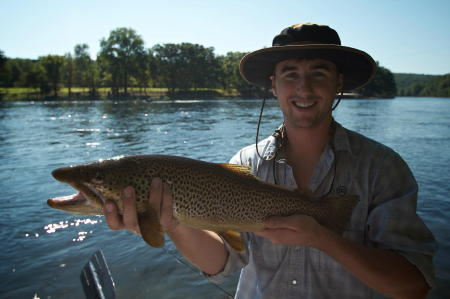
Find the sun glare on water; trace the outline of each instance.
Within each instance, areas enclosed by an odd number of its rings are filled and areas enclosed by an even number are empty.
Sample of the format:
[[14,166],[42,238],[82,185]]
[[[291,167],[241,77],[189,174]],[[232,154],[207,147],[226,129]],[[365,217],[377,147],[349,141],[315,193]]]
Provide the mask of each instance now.
[[[43,227],[46,234],[52,234],[67,228],[80,228],[86,225],[94,225],[103,221],[100,219],[92,219],[88,218],[86,219],[79,219],[60,221],[56,223],[50,223]],[[75,237],[71,239],[74,242],[80,242],[84,241],[87,236],[88,235],[93,233],[93,230],[84,229],[86,230],[77,231]],[[26,233],[25,236],[27,238],[33,238],[31,237],[39,238],[41,234],[37,233]]]

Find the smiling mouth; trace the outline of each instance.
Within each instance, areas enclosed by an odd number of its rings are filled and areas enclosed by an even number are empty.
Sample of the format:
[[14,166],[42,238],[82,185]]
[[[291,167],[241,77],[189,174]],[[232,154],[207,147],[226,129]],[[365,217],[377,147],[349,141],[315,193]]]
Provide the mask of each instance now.
[[293,103],[296,107],[304,109],[306,108],[310,108],[314,106],[317,103],[315,102],[303,102],[293,101]]

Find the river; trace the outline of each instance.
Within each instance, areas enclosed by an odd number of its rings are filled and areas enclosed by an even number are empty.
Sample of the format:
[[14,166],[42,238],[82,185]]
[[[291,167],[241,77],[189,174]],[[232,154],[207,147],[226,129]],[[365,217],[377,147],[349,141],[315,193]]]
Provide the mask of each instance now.
[[[0,244],[0,298],[84,298],[79,276],[82,268],[92,254],[99,249],[103,251],[114,279],[118,298],[226,298],[234,293],[237,276],[218,287],[208,282],[179,256],[170,241],[164,249],[151,248],[137,236],[125,231],[115,232],[109,230],[102,217],[80,217],[49,208],[46,204],[46,198],[73,193],[73,189],[54,180],[49,173],[55,168],[114,156],[155,153],[184,156],[214,162],[226,162],[240,148],[254,142],[260,101],[256,100],[148,101],[129,101],[38,102],[0,102]],[[418,211],[437,238],[440,247],[434,261],[439,287],[429,298],[450,298],[450,205],[449,201],[450,187],[450,99],[434,98],[397,98],[392,100],[344,100],[334,113],[336,120],[349,128],[388,145],[401,154],[411,168],[420,186]],[[275,101],[270,100],[264,113],[261,136],[267,136],[280,123],[282,118]]]

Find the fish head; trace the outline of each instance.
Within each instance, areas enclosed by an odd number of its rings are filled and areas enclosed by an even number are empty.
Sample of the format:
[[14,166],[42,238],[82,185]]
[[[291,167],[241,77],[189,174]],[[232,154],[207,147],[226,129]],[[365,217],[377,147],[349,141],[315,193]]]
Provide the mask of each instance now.
[[119,202],[122,190],[128,185],[123,177],[125,173],[123,163],[118,159],[109,159],[107,160],[100,160],[94,163],[64,167],[56,169],[52,172],[52,176],[59,181],[70,185],[80,193],[68,196],[52,198],[48,200],[49,206],[75,214],[92,215],[98,215],[103,214],[103,205],[108,200]]

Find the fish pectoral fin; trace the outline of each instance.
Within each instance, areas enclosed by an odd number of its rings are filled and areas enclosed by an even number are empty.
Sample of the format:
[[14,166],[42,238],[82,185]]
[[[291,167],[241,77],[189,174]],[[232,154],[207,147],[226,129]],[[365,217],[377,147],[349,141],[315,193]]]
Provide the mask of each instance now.
[[218,165],[236,174],[246,176],[255,177],[253,174],[252,169],[251,167],[243,165],[233,164],[225,163],[218,164]]
[[149,209],[149,210],[143,213],[138,215],[138,221],[141,234],[142,238],[150,245],[157,248],[162,248],[165,242],[164,239],[164,235],[160,225],[159,219],[157,215],[153,210]]
[[239,232],[228,230],[230,231],[218,232],[218,233],[229,245],[230,247],[239,252],[244,252],[245,248]]

